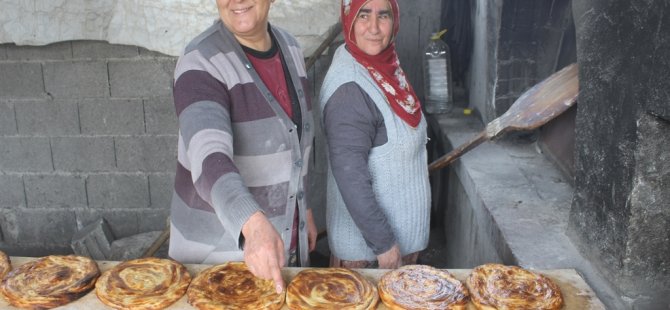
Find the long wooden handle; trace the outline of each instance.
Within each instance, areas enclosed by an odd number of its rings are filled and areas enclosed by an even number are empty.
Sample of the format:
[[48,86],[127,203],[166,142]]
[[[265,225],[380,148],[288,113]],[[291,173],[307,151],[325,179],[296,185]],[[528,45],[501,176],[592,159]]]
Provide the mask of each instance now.
[[488,139],[488,137],[485,130],[474,137],[467,142],[443,156],[429,164],[428,168],[429,172],[434,172],[432,171],[438,170],[448,165],[461,156],[461,155],[479,145]]

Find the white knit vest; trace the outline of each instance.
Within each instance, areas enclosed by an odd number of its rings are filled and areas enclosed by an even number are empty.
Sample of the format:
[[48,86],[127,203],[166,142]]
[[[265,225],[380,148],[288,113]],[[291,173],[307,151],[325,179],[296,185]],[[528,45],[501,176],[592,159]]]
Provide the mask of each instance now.
[[[384,212],[399,245],[402,256],[425,249],[428,243],[430,219],[430,190],[427,166],[427,155],[425,145],[427,141],[425,116],[421,120],[417,128],[413,128],[401,119],[393,112],[384,95],[372,79],[367,70],[358,63],[342,45],[338,48],[334,56],[333,61],[323,83],[319,101],[323,108],[330,97],[339,86],[348,82],[356,82],[372,99],[383,116],[387,132],[388,141],[383,145],[373,148],[370,152],[368,164],[372,179],[373,189],[378,203]],[[327,197],[327,223],[328,239],[331,252],[341,260],[376,260],[376,256],[366,244],[358,228],[352,220],[337,186],[329,163],[328,172]]]

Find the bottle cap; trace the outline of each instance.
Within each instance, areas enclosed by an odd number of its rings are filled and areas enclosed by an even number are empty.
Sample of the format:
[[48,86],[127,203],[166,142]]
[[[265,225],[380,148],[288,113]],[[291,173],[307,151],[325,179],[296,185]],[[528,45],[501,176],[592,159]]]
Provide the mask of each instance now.
[[442,36],[443,35],[448,31],[448,29],[444,29],[440,31],[436,33],[435,33],[431,36],[431,40],[439,40]]

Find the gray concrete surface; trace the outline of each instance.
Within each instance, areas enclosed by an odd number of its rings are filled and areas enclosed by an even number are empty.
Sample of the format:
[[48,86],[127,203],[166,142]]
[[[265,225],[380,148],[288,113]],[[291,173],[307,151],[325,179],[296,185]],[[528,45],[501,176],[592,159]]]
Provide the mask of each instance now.
[[[566,234],[566,229],[574,190],[555,167],[541,154],[535,143],[518,135],[512,135],[499,141],[487,142],[467,153],[451,165],[448,192],[450,196],[445,214],[446,268],[471,268],[483,263],[494,262],[516,265],[533,269],[576,269],[609,309],[625,309],[622,298],[592,264],[577,251]],[[428,117],[432,127],[439,128],[441,142],[448,146],[457,147],[479,132],[483,127],[476,117],[457,115],[461,110],[455,110],[453,114]]]

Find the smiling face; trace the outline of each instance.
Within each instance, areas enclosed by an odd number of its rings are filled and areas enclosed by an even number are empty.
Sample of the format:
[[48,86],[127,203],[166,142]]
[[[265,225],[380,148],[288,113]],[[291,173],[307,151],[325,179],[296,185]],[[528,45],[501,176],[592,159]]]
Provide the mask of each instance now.
[[382,52],[390,43],[392,38],[393,24],[393,16],[389,2],[386,0],[370,0],[360,9],[354,21],[353,30],[356,46],[368,55],[376,55]]
[[224,24],[234,35],[241,44],[255,49],[264,50],[263,48],[258,48],[259,44],[264,45],[265,41],[270,39],[267,31],[269,10],[272,0],[217,0],[217,5],[220,17]]

